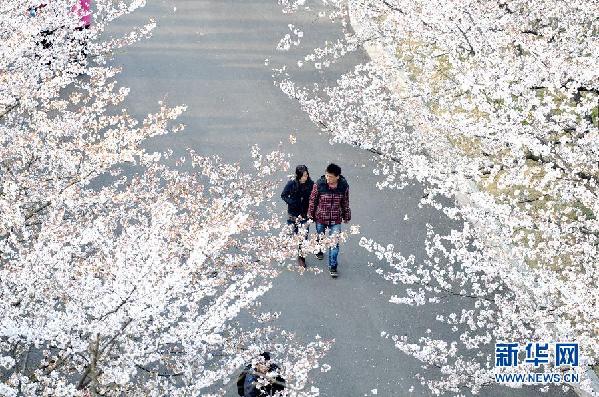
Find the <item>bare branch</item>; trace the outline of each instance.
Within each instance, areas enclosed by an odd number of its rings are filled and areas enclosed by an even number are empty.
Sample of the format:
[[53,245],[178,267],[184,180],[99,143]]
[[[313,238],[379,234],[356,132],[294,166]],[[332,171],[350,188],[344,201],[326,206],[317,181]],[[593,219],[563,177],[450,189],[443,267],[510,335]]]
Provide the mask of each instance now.
[[0,115],[0,120],[1,120],[9,113],[20,105],[20,102],[18,98],[15,102],[5,107],[4,110]]

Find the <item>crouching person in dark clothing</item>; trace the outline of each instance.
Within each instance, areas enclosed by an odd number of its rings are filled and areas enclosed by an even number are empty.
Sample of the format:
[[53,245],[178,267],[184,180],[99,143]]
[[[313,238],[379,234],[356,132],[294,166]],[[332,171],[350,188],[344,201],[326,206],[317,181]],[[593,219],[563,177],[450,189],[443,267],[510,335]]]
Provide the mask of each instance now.
[[[288,218],[287,222],[291,227],[294,234],[298,234],[299,230],[301,230],[306,240],[308,236],[309,226],[307,223],[308,218],[307,216],[310,196],[314,183],[310,178],[308,168],[304,165],[297,165],[295,172],[295,178],[287,183],[280,197],[288,204]],[[302,267],[306,267],[305,256],[300,242],[298,249],[297,263]]]
[[238,395],[244,397],[253,397],[282,396],[282,392],[285,388],[285,381],[279,373],[279,367],[275,364],[270,362],[270,352],[264,352],[259,356],[254,364],[248,364],[240,375],[237,381],[237,385]]

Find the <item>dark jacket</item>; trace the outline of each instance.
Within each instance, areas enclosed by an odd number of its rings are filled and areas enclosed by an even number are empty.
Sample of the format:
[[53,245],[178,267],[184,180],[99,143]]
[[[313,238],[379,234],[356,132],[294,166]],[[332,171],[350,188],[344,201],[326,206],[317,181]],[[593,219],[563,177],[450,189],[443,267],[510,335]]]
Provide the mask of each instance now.
[[[244,397],[261,397],[274,396],[276,393],[285,389],[285,380],[278,373],[275,378],[275,382],[269,383],[259,388],[257,386],[257,381],[260,375],[253,371],[251,365],[247,365],[238,378],[237,383],[238,395]],[[276,364],[270,364],[269,368],[269,372],[273,373],[277,373],[279,368]]]
[[307,216],[310,194],[314,184],[314,183],[310,178],[303,184],[300,183],[295,179],[288,181],[280,197],[288,204],[288,214],[295,217],[302,215],[301,216],[307,220]]
[[349,206],[349,185],[344,177],[341,175],[335,189],[331,189],[327,183],[324,175],[318,179],[313,188],[310,196],[308,212],[309,218],[313,219],[318,223],[326,225],[340,224],[344,221],[351,221],[351,210]]

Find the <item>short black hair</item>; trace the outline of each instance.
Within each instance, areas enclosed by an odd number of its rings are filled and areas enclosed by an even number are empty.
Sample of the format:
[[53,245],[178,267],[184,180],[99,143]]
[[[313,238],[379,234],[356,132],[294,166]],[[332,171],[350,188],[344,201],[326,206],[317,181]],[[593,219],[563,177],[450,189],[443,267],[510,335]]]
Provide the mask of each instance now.
[[295,170],[295,176],[296,180],[298,180],[302,178],[304,172],[307,172],[309,177],[309,173],[308,168],[306,165],[298,165]]
[[264,352],[259,355],[261,356],[266,360],[264,361],[269,361],[271,357],[270,358],[270,353],[268,352]]
[[339,176],[341,173],[341,168],[337,165],[333,163],[331,163],[327,166],[326,171],[326,172],[332,174],[336,176]]

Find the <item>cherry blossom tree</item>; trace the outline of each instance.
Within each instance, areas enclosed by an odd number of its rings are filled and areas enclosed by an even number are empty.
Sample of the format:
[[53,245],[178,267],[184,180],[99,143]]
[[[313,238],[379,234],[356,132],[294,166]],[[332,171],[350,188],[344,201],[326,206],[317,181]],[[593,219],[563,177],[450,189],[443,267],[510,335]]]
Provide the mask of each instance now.
[[[494,367],[493,346],[498,340],[521,343],[575,341],[580,344],[581,366],[572,370],[582,373],[598,362],[599,344],[598,246],[599,118],[598,26],[596,2],[455,1],[351,0],[323,2],[334,8],[328,17],[341,20],[345,35],[341,41],[330,42],[299,60],[296,67],[324,68],[361,45],[370,48],[375,61],[360,65],[339,77],[336,85],[303,87],[294,82],[289,71],[293,64],[278,70],[277,81],[284,93],[297,100],[312,119],[331,135],[332,141],[351,144],[377,154],[381,158],[375,173],[381,176],[379,189],[401,189],[415,179],[427,186],[421,204],[433,205],[463,225],[447,234],[429,227],[426,248],[429,258],[419,263],[390,244],[363,238],[360,245],[390,263],[390,271],[379,270],[387,279],[402,285],[403,296],[392,297],[391,302],[416,305],[441,303],[451,297],[463,302],[463,311],[438,316],[456,335],[451,341],[425,336],[414,342],[385,329],[384,337],[392,337],[399,349],[442,371],[442,380],[421,379],[437,394],[447,391],[460,392],[464,386],[475,393],[494,381],[493,374],[504,370]],[[583,374],[580,387],[589,390],[588,380]],[[455,198],[458,204],[452,207],[444,197]],[[286,10],[298,9],[285,1]],[[556,371],[550,365],[539,370]]]
[[[159,103],[159,109],[138,121],[123,108],[128,90],[116,84],[119,69],[107,63],[112,51],[149,35],[156,24],[152,21],[119,38],[101,38],[109,23],[143,5],[144,1],[118,2],[95,0],[94,22],[89,30],[77,30],[80,20],[70,1],[53,0],[33,13],[29,9],[41,5],[22,0],[0,3],[0,161],[0,395],[53,395],[57,396],[92,395],[221,395],[234,386],[233,373],[259,353],[269,349],[281,365],[290,395],[317,395],[317,389],[306,390],[309,372],[332,343],[318,339],[305,345],[293,334],[266,324],[278,314],[261,313],[254,303],[269,289],[278,271],[276,264],[294,253],[271,207],[263,205],[273,196],[272,174],[288,167],[285,155],[278,151],[262,154],[257,146],[252,149],[253,169],[242,171],[239,164],[225,164],[217,157],[204,157],[191,150],[176,160],[171,151],[148,153],[143,146],[146,140],[163,134],[179,132],[183,127],[174,121],[186,108]],[[234,320],[244,308],[255,314],[258,326],[242,330]]]

